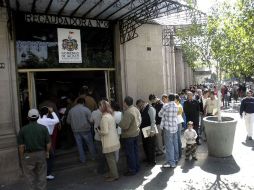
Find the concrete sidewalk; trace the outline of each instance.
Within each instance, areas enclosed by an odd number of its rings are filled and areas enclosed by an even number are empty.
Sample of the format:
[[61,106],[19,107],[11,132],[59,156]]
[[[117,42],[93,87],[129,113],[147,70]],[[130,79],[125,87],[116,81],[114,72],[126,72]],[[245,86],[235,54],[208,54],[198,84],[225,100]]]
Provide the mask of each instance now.
[[[208,156],[207,147],[205,142],[202,142],[202,146],[198,146],[198,154],[197,152],[198,161],[186,161],[182,158],[175,169],[165,168],[160,168],[164,162],[163,156],[158,158],[158,163],[154,168],[149,168],[142,165],[141,170],[136,176],[126,177],[121,175],[119,180],[114,182],[104,182],[103,176],[97,175],[94,170],[94,163],[89,163],[91,167],[84,166],[72,168],[56,172],[56,180],[48,182],[48,190],[76,190],[91,189],[116,190],[114,189],[125,190],[139,189],[152,190],[168,189],[177,190],[220,190],[224,189],[229,190],[254,190],[254,174],[253,170],[254,166],[254,141],[245,141],[246,137],[246,131],[242,119],[240,119],[238,111],[230,109],[223,111],[223,115],[231,116],[238,119],[237,129],[236,130],[234,148],[232,156],[227,158],[216,158]],[[26,190],[25,184],[21,180],[19,183],[9,186],[1,186],[0,190]]]

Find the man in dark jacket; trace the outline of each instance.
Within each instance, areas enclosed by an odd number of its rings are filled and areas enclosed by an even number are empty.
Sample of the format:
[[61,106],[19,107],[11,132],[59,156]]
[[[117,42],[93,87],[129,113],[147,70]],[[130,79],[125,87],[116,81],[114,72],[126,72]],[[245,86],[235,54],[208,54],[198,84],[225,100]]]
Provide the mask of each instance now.
[[137,109],[138,108],[140,111],[142,120],[141,121],[140,129],[142,130],[145,127],[151,126],[151,131],[149,136],[147,137],[146,138],[142,132],[142,138],[143,146],[146,157],[147,166],[153,166],[156,164],[155,159],[155,129],[156,131],[155,118],[156,112],[154,108],[146,102],[140,99],[136,102]]
[[184,103],[184,105],[183,107],[186,118],[186,122],[192,121],[194,126],[193,128],[196,132],[198,135],[197,140],[196,138],[197,145],[200,145],[199,138],[198,127],[199,129],[199,122],[200,106],[198,101],[193,99],[193,93],[191,92],[187,92],[187,99]]
[[244,114],[245,123],[247,132],[247,139],[245,140],[252,140],[253,136],[254,120],[254,98],[252,97],[253,93],[250,89],[247,93],[247,97],[242,100],[240,108],[240,114],[241,118],[242,118]]
[[161,117],[158,116],[159,111],[160,111],[163,106],[163,102],[153,94],[150,94],[149,96],[149,100],[156,111],[156,116],[155,121],[156,119],[156,125],[158,132],[158,134],[156,136],[156,155],[158,156],[164,154],[163,140],[163,136],[161,128],[160,130]]

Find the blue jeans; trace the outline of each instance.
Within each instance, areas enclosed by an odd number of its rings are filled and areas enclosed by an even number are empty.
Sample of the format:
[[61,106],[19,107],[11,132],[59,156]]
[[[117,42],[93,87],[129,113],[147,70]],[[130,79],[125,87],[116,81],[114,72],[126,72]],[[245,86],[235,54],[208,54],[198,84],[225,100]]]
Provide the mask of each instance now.
[[125,151],[127,159],[127,163],[129,172],[136,173],[138,172],[140,167],[139,163],[138,146],[138,136],[136,137],[125,138],[123,139]]
[[178,155],[179,155],[178,159],[179,161],[182,155],[182,146],[181,137],[182,123],[181,123],[179,124],[178,125],[177,137],[178,139],[177,138],[178,142]]
[[84,149],[83,140],[84,140],[88,147],[90,153],[92,157],[92,159],[95,159],[96,154],[95,147],[93,141],[92,135],[90,131],[86,132],[74,132],[74,135],[78,149],[79,153],[80,159],[81,162],[85,162],[86,160]]
[[177,132],[175,133],[171,133],[167,130],[164,129],[164,136],[166,152],[166,162],[172,166],[176,166],[176,162],[178,161],[179,156],[178,145],[178,141]]
[[53,149],[53,148],[50,149],[49,158],[48,157],[46,161],[47,161],[47,176],[49,175],[53,175],[52,174],[53,165],[55,157],[55,153]]

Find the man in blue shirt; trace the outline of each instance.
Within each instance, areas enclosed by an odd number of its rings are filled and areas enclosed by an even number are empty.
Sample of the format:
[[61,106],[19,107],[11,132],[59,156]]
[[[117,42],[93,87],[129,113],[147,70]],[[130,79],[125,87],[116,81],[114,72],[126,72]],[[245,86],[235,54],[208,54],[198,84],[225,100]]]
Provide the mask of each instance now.
[[241,103],[240,110],[240,114],[241,118],[242,118],[244,114],[245,123],[247,132],[247,139],[245,140],[252,140],[253,136],[253,132],[254,118],[254,98],[252,97],[253,93],[250,89],[247,93],[247,97],[244,98]]

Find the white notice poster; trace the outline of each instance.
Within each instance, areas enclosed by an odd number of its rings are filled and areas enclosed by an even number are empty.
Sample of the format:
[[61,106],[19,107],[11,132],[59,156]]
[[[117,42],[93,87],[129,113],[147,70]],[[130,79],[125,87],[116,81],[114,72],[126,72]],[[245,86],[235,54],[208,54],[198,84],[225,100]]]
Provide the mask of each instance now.
[[57,29],[58,37],[58,45],[59,59],[59,63],[82,63],[81,47],[80,30],[76,29],[71,29],[59,28]]

